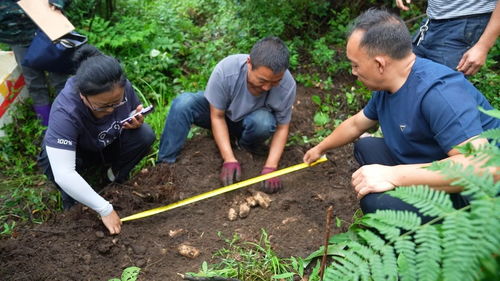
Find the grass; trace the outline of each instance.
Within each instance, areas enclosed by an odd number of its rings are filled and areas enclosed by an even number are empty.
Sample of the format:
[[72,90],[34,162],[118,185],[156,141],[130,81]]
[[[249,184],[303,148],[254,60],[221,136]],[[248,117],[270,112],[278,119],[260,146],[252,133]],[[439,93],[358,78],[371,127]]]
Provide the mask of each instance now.
[[[304,273],[302,259],[293,257],[291,258],[280,258],[272,249],[267,232],[262,229],[260,241],[256,243],[254,242],[242,241],[236,233],[232,238],[228,239],[223,238],[227,245],[227,247],[220,249],[214,254],[214,258],[219,259],[220,263],[210,265],[206,262],[202,263],[199,273],[186,273],[186,275],[197,277],[213,277],[236,278],[243,281],[294,280],[294,276],[303,277]],[[222,238],[221,234],[218,235]]]

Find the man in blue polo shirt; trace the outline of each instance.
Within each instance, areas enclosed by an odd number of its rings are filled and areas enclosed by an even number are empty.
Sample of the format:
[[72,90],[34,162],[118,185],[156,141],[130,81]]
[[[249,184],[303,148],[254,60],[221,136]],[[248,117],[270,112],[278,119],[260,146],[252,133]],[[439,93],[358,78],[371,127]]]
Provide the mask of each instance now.
[[[477,108],[493,109],[485,97],[460,73],[440,64],[416,56],[412,51],[411,37],[403,21],[394,15],[382,10],[370,9],[356,19],[348,38],[347,49],[347,56],[352,65],[352,72],[365,86],[374,91],[371,99],[364,109],[345,121],[318,145],[306,152],[303,160],[308,163],[317,159],[326,151],[354,141],[379,122],[384,138],[365,137],[360,139],[355,143],[354,154],[361,167],[352,176],[352,182],[364,213],[374,212],[378,209],[416,210],[414,207],[384,193],[396,187],[423,184],[452,193],[452,199],[455,207],[463,207],[468,202],[459,193],[458,187],[451,187],[450,182],[440,174],[423,168],[434,161],[446,159],[467,165],[471,161],[453,147],[467,143],[477,146],[486,143],[487,139],[475,138],[485,130],[500,127],[500,120],[481,113]],[[429,217],[422,217],[424,222],[429,221]]]

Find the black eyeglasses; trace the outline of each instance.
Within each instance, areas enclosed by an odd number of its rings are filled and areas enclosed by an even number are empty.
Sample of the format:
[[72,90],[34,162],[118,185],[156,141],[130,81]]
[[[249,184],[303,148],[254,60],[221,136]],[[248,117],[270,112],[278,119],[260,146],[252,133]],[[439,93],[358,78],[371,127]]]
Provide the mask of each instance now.
[[87,97],[88,96],[84,96],[88,103],[90,107],[93,111],[97,111],[99,112],[106,111],[110,109],[114,109],[119,107],[123,105],[127,102],[127,99],[124,93],[124,97],[122,101],[118,103],[114,104],[112,104],[100,107],[94,107]]

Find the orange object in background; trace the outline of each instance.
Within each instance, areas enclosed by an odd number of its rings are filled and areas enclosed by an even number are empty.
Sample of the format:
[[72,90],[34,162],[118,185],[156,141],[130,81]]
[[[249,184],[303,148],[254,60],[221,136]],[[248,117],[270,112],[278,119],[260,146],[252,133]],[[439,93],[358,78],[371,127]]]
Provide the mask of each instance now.
[[28,96],[28,92],[25,86],[25,82],[20,68],[17,64],[13,52],[9,51],[8,52],[0,51],[0,137],[4,136],[5,134],[1,128],[6,124],[12,122],[11,111],[12,105]]

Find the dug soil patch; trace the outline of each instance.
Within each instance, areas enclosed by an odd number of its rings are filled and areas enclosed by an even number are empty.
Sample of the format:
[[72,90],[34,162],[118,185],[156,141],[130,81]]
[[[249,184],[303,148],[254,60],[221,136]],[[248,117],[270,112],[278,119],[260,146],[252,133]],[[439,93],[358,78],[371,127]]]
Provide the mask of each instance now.
[[[347,146],[327,155],[330,161],[281,177],[285,188],[270,196],[272,200],[268,208],[253,207],[246,218],[228,219],[228,212],[231,207],[237,207],[254,191],[259,190],[259,184],[211,198],[143,219],[125,222],[120,235],[110,236],[94,212],[79,205],[41,225],[19,229],[14,238],[0,240],[0,280],[105,280],[120,276],[123,269],[130,266],[137,266],[141,268],[140,280],[181,280],[177,273],[198,271],[203,261],[217,262],[211,257],[217,249],[227,246],[221,237],[230,238],[236,233],[244,240],[258,242],[263,228],[268,234],[272,247],[280,257],[298,256],[305,257],[320,247],[324,238],[325,212],[328,206],[334,206],[334,215],[345,222],[341,228],[334,227],[331,234],[345,231],[359,205],[350,184],[351,173],[358,167],[352,157],[352,146]],[[145,210],[158,207],[221,187],[218,177],[221,161],[215,144],[210,136],[202,134],[187,142],[179,160],[174,166],[160,165],[143,170],[124,185],[113,185],[105,188],[103,196],[112,202],[119,215],[123,217]],[[302,135],[311,135],[314,130],[312,118],[316,108],[310,101],[311,89],[299,88],[291,130]],[[242,164],[243,178],[247,179],[259,175],[266,157],[255,157],[244,151],[236,150],[237,157]],[[291,146],[286,148],[280,164],[281,168],[301,163],[303,155],[308,147]],[[178,254],[178,247],[183,244],[197,248],[201,253],[193,259]]]

